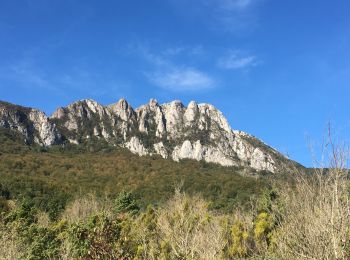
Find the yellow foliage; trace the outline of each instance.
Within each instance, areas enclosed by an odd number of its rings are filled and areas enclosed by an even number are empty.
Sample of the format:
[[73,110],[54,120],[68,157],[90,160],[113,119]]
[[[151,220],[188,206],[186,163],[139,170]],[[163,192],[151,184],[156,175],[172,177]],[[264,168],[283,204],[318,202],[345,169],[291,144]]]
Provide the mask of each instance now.
[[229,254],[232,256],[236,256],[243,257],[247,256],[248,252],[248,244],[249,234],[247,229],[241,221],[236,221],[231,228],[231,234],[232,244],[229,249]]
[[267,213],[265,212],[261,212],[257,217],[256,222],[255,220],[254,236],[256,240],[261,240],[266,239],[268,234],[271,230],[273,226],[273,220],[271,216]]

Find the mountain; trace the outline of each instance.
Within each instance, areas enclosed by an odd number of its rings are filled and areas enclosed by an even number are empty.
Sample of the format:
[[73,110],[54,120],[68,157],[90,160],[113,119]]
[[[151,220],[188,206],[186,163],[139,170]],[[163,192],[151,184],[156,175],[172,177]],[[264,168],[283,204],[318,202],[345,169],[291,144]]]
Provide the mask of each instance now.
[[62,137],[58,131],[56,127],[43,112],[36,109],[20,106],[5,102],[0,101],[0,127],[8,128],[9,129],[14,130],[22,134],[28,144],[32,143],[36,143],[45,146],[62,143]]
[[28,144],[38,144],[44,146],[60,145],[69,143],[78,144],[94,141],[102,141],[114,146],[123,147],[138,155],[157,155],[177,161],[184,159],[202,160],[226,166],[241,166],[248,167],[261,171],[277,172],[289,169],[297,164],[254,137],[241,131],[232,130],[223,114],[211,104],[198,104],[192,100],[186,108],[180,101],[174,101],[160,105],[155,99],[151,99],[148,103],[134,110],[124,98],[113,104],[104,106],[91,99],[85,99],[73,103],[65,107],[60,107],[49,117],[39,110],[20,106],[0,101],[0,126],[20,133]]

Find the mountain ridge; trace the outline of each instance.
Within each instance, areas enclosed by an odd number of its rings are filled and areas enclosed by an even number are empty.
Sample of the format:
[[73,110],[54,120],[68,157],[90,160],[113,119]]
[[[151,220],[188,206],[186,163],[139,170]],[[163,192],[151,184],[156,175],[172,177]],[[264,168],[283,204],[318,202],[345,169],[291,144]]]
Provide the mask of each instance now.
[[198,104],[193,100],[186,106],[178,100],[162,104],[158,104],[157,100],[152,99],[146,104],[134,109],[123,97],[118,102],[104,106],[91,99],[83,99],[72,103],[65,107],[59,107],[49,117],[43,112],[37,109],[24,107],[1,101],[0,106],[0,126],[16,131],[22,134],[28,144],[34,143],[44,146],[60,145],[68,143],[79,144],[91,140],[102,140],[113,146],[123,147],[138,155],[158,155],[178,161],[182,159],[193,159],[198,161],[202,160],[226,166],[241,166],[248,167],[261,171],[278,172],[288,169],[295,163],[257,138],[244,132],[232,129],[221,111],[210,104],[204,103]]

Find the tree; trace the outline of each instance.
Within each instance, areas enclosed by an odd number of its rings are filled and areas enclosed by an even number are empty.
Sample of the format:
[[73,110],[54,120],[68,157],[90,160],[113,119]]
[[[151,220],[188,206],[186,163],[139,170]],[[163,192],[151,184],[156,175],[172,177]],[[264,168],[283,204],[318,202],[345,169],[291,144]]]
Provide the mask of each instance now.
[[118,196],[115,201],[115,211],[117,214],[124,213],[129,213],[133,215],[135,215],[140,209],[131,193],[131,192],[122,191]]

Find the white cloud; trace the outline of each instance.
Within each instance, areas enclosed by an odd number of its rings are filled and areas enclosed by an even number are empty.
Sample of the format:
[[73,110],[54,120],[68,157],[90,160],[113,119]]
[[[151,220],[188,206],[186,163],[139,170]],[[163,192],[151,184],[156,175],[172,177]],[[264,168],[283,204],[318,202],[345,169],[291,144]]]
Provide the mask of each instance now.
[[21,60],[12,64],[8,64],[5,66],[0,66],[0,79],[11,82],[16,82],[16,86],[19,86],[25,89],[39,89],[42,91],[53,91],[60,94],[60,89],[53,85],[49,78],[47,74],[37,66],[36,66],[34,62],[29,59],[27,60]]
[[10,67],[12,73],[11,73],[14,78],[17,78],[18,81],[22,81],[23,83],[32,84],[36,86],[43,87],[49,87],[49,83],[48,82],[40,72],[36,71],[28,66],[24,66],[23,64],[17,64]]
[[245,55],[239,51],[231,51],[229,54],[224,57],[223,57],[218,60],[218,66],[223,69],[232,69],[232,70],[248,68],[249,67],[253,67],[258,66],[260,62],[255,55]]
[[167,90],[180,92],[185,91],[198,91],[208,89],[215,87],[215,81],[206,73],[192,66],[185,66],[178,62],[175,62],[176,59],[192,56],[199,55],[200,52],[203,52],[203,48],[199,46],[193,48],[180,46],[181,47],[174,47],[163,50],[159,50],[157,54],[149,50],[150,49],[140,43],[135,49],[139,55],[151,65],[151,72],[146,72],[145,74],[151,83],[157,86]]
[[159,55],[157,55],[153,53],[147,48],[144,46],[140,44],[136,47],[136,49],[139,55],[140,53],[142,57],[143,58],[155,66],[168,66],[168,64],[169,62],[163,57]]
[[172,68],[171,70],[162,72],[157,72],[153,74],[149,75],[151,81],[158,86],[172,91],[195,91],[207,89],[214,87],[214,80],[205,73],[193,68]]
[[162,56],[166,57],[179,56],[181,55],[186,56],[195,56],[202,55],[204,54],[204,50],[203,46],[199,45],[195,46],[176,46],[170,47],[166,49],[161,52]]
[[258,8],[261,3],[268,0],[191,0],[168,0],[183,13],[192,18],[194,17],[198,20],[202,20],[205,24],[209,25],[212,29],[221,31],[230,32],[239,35],[251,33],[258,25]]
[[199,9],[197,8],[209,7],[212,9],[220,9],[228,11],[242,11],[251,7],[255,5],[259,0],[191,0],[167,0],[171,3],[177,5],[184,6],[189,7],[187,6],[192,6],[197,10]]
[[251,0],[216,0],[216,2],[219,6],[221,8],[230,11],[242,11],[247,9],[252,6],[257,1]]
[[184,47],[172,47],[165,49],[163,52],[163,54],[167,56],[171,56],[178,55],[185,51],[187,49]]
[[86,70],[76,67],[74,68],[68,67],[61,70],[52,71],[48,70],[37,64],[33,58],[28,58],[26,57],[14,63],[2,67],[0,63],[0,80],[4,80],[10,82],[15,82],[15,88],[29,89],[33,91],[48,92],[54,93],[60,96],[66,96],[73,91],[82,91],[88,95],[92,95],[96,94],[96,91],[99,91],[98,86],[103,86],[107,89],[115,89],[119,82],[112,77],[109,77],[104,74],[101,74],[90,68]]

